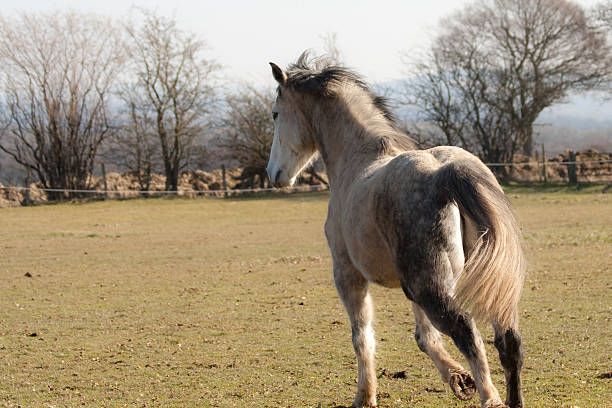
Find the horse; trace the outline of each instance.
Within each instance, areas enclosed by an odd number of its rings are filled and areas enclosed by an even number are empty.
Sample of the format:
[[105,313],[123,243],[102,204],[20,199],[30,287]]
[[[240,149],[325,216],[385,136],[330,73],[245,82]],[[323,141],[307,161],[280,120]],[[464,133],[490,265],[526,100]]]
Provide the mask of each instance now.
[[[327,169],[330,195],[325,231],[332,257],[334,283],[351,322],[352,340],[358,364],[357,391],[352,405],[357,408],[376,406],[375,338],[373,328],[373,305],[369,290],[370,282],[390,288],[401,288],[411,302],[416,324],[415,337],[418,347],[432,359],[443,380],[460,400],[469,400],[478,391],[482,408],[525,407],[520,383],[523,352],[518,326],[518,305],[524,278],[525,264],[519,227],[508,201],[494,175],[477,157],[458,147],[437,147],[422,151],[401,131],[386,99],[377,96],[358,73],[320,57],[314,58],[305,53],[285,70],[270,62],[273,76],[278,84],[276,99],[272,109],[274,133],[267,171],[270,181],[277,187],[289,187],[318,151]],[[495,344],[505,373],[506,399],[504,404],[491,379],[483,340],[476,326],[476,320],[492,323],[495,333]],[[440,332],[450,337],[469,363],[471,374],[448,354]]]

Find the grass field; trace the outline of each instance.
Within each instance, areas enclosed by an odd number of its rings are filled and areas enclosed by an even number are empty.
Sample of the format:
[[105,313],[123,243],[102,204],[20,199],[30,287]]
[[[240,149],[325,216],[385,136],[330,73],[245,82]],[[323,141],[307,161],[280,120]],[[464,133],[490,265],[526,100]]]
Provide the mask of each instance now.
[[[356,364],[350,340],[350,325],[333,286],[329,254],[323,232],[328,194],[315,194],[229,200],[213,199],[181,200],[154,199],[0,209],[0,407],[312,407],[349,407],[356,389]],[[521,308],[523,337],[525,345],[524,390],[528,407],[612,407],[612,378],[599,378],[612,370],[612,195],[585,190],[577,193],[560,189],[544,193],[513,187],[508,191],[524,228],[529,267]],[[406,371],[405,380],[382,376],[379,382],[380,407],[468,407],[478,401],[459,402],[441,381],[431,361],[416,348],[411,307],[400,291],[375,287],[378,371]],[[494,383],[504,393],[503,374],[492,343],[492,331],[484,328]]]

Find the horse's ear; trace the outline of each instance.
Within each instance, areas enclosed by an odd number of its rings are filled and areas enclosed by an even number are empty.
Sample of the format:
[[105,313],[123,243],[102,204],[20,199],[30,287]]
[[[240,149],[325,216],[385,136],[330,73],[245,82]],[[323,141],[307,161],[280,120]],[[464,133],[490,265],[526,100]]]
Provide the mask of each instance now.
[[272,72],[273,76],[278,83],[282,86],[286,86],[287,80],[287,76],[285,72],[273,62],[270,62],[270,66],[272,67]]

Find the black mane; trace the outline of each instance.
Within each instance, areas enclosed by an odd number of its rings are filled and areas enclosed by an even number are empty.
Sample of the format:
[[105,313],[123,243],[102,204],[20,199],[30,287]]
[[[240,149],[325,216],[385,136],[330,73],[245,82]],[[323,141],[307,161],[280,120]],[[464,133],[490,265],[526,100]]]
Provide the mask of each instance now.
[[394,127],[397,127],[397,119],[389,106],[389,101],[384,97],[375,94],[370,88],[360,75],[345,67],[341,66],[326,58],[321,57],[317,58],[311,58],[308,52],[304,52],[295,63],[291,64],[287,71],[287,87],[298,91],[330,97],[335,96],[334,90],[334,86],[343,82],[350,82],[362,89],[371,99],[373,104]]

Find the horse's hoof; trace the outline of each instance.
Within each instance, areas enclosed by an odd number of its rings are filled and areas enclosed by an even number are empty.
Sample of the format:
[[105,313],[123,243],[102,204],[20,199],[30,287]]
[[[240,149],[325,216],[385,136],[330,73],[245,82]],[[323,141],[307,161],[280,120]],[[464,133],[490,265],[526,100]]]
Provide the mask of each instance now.
[[353,408],[376,408],[377,406],[376,402],[372,403],[365,403],[357,405],[355,403],[350,407]]
[[522,399],[522,397],[520,401],[521,402],[511,402],[507,400],[506,400],[505,404],[510,408],[524,408],[524,403]]
[[369,398],[365,398],[365,396],[358,394],[356,397],[352,406],[352,408],[376,408],[377,406],[376,398],[374,397]]
[[[463,401],[471,399],[475,395],[476,391],[476,386],[475,381],[471,374],[464,370],[451,370],[451,376],[449,382],[450,387],[457,398]],[[496,408],[495,406],[490,408]]]
[[506,404],[499,402],[495,402],[493,403],[489,403],[485,404],[484,408],[509,408]]
[[377,403],[374,401],[375,402],[371,402],[367,403],[368,402],[359,403],[355,402],[351,407],[352,408],[375,408],[377,407]]

